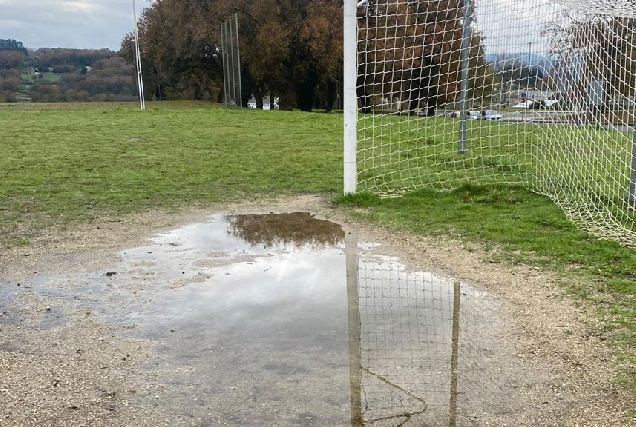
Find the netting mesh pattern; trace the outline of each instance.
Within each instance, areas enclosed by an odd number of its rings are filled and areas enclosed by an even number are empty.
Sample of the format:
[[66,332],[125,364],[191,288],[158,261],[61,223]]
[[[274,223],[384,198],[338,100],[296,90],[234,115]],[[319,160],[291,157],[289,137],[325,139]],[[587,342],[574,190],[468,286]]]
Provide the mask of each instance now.
[[453,189],[464,183],[524,185],[553,199],[581,227],[599,236],[614,238],[632,246],[636,236],[636,151],[633,125],[636,67],[636,7],[632,1],[609,1],[483,0],[465,5],[463,0],[418,1],[414,0],[364,0],[358,3],[358,74],[357,81],[358,115],[357,165],[359,189],[389,195],[420,188]]
[[499,329],[496,313],[499,305],[485,293],[450,279],[439,278],[429,273],[409,272],[394,258],[376,255],[371,252],[361,251],[359,262],[359,293],[356,298],[359,315],[359,330],[354,334],[360,338],[358,361],[351,363],[352,369],[359,368],[359,384],[352,384],[352,394],[358,388],[361,398],[360,413],[361,425],[395,425],[410,426],[433,425],[456,425],[451,419],[462,425],[494,401],[500,403],[497,393],[503,385],[493,383],[492,377],[498,367],[490,361]]
[[636,3],[632,0],[554,0],[555,2],[569,7],[576,8],[590,12],[626,17],[636,17]]

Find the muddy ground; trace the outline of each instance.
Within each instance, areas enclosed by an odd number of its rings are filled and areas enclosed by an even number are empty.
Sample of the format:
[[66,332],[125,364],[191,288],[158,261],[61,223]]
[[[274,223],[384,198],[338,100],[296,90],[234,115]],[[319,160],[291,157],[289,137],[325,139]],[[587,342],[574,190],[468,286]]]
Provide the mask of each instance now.
[[[458,425],[523,426],[623,426],[636,424],[627,414],[634,409],[633,397],[618,385],[619,362],[597,332],[603,327],[592,311],[565,294],[558,278],[534,268],[511,266],[490,262],[489,255],[474,247],[468,248],[459,243],[402,234],[351,222],[342,211],[331,208],[321,197],[305,196],[291,199],[223,206],[183,213],[150,212],[121,218],[103,218],[73,231],[51,231],[28,247],[2,251],[0,259],[0,426],[190,426],[213,425],[339,425],[334,421],[315,419],[310,416],[294,421],[247,422],[227,413],[213,414],[215,399],[223,399],[223,395],[206,396],[204,389],[187,391],[187,385],[171,382],[173,371],[179,369],[186,378],[188,366],[163,368],[160,346],[153,340],[131,338],[125,328],[135,326],[116,324],[100,316],[99,308],[89,303],[90,295],[58,296],[38,292],[37,278],[43,275],[60,278],[69,270],[105,274],[120,251],[142,245],[153,234],[190,223],[204,222],[212,212],[253,213],[307,211],[339,224],[365,241],[379,243],[378,253],[399,257],[412,271],[426,271],[449,276],[490,293],[502,302],[500,315],[506,324],[496,338],[502,343],[492,355],[498,368],[489,378],[489,387],[484,389],[504,411],[473,410],[473,417],[460,418]],[[123,301],[140,299],[142,289],[130,288],[118,297]],[[48,285],[72,290],[74,284],[60,279]],[[409,425],[433,425],[430,421],[413,419]],[[347,411],[346,405],[338,411]]]

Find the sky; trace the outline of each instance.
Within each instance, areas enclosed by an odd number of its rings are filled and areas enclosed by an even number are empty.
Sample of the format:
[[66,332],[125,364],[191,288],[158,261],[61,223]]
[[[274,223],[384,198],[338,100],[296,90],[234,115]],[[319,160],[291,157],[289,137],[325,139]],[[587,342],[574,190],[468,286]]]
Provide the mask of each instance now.
[[[132,0],[0,0],[0,39],[15,39],[24,43],[27,48],[55,47],[76,48],[107,48],[118,50],[123,37],[134,29]],[[477,7],[476,14],[478,23],[486,35],[487,53],[497,53],[507,51],[525,51],[531,43],[532,49],[538,53],[548,51],[547,41],[539,36],[542,24],[548,19],[558,16],[563,7],[546,0],[475,0]],[[608,2],[615,4],[634,0],[556,0],[557,3],[572,4],[597,2]],[[138,17],[143,8],[149,5],[150,0],[136,0],[137,12]]]
[[486,53],[510,53],[529,52],[546,55],[550,50],[549,39],[542,35],[542,30],[547,22],[557,19],[561,15],[564,7],[547,0],[478,0],[476,11],[477,27],[485,37]]
[[[84,48],[90,49],[107,48],[118,51],[123,37],[134,29],[132,0],[0,0],[0,39],[15,39],[22,42],[25,47],[35,49],[45,47]],[[137,14],[148,5],[147,0],[136,0]]]
[[[124,36],[133,30],[132,0],[0,0],[0,39],[15,39],[24,43],[27,48],[55,47],[76,48],[107,48],[118,50]],[[523,32],[528,30],[529,22],[537,24],[536,9],[527,5],[545,4],[547,0],[520,1],[516,0],[479,0],[477,13],[479,21],[485,24],[491,32],[488,42],[501,45],[505,39],[507,46],[492,46],[488,51],[525,49],[531,39]],[[143,8],[148,6],[148,0],[136,0],[138,17]],[[509,23],[514,23],[517,28],[511,27]],[[539,48],[538,39],[534,45]],[[510,44],[518,44],[519,48]],[[515,38],[510,36],[516,33]]]

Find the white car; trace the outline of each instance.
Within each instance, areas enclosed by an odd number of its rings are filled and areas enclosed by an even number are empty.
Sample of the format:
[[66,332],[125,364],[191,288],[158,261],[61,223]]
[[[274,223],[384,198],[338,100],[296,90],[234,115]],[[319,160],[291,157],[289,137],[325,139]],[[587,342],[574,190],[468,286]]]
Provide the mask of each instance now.
[[479,119],[480,117],[480,112],[478,111],[470,110],[472,111],[468,111],[468,118],[471,119]]
[[481,112],[481,114],[480,118],[486,120],[502,120],[503,116],[496,111],[494,110],[485,110]]

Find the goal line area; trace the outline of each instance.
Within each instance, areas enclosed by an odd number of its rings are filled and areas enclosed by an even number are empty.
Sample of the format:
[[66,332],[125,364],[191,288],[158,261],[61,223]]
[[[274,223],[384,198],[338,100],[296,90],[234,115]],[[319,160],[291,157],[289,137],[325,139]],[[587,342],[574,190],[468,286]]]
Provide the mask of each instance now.
[[555,201],[578,226],[598,236],[615,239],[632,247],[636,241],[636,139],[634,130],[636,73],[636,5],[630,2],[597,0],[571,1],[530,0],[518,3],[505,0],[452,0],[428,1],[400,0],[363,0],[345,3],[345,193],[367,191],[386,196],[424,188],[449,190],[466,183],[481,185],[503,184],[522,185]]

